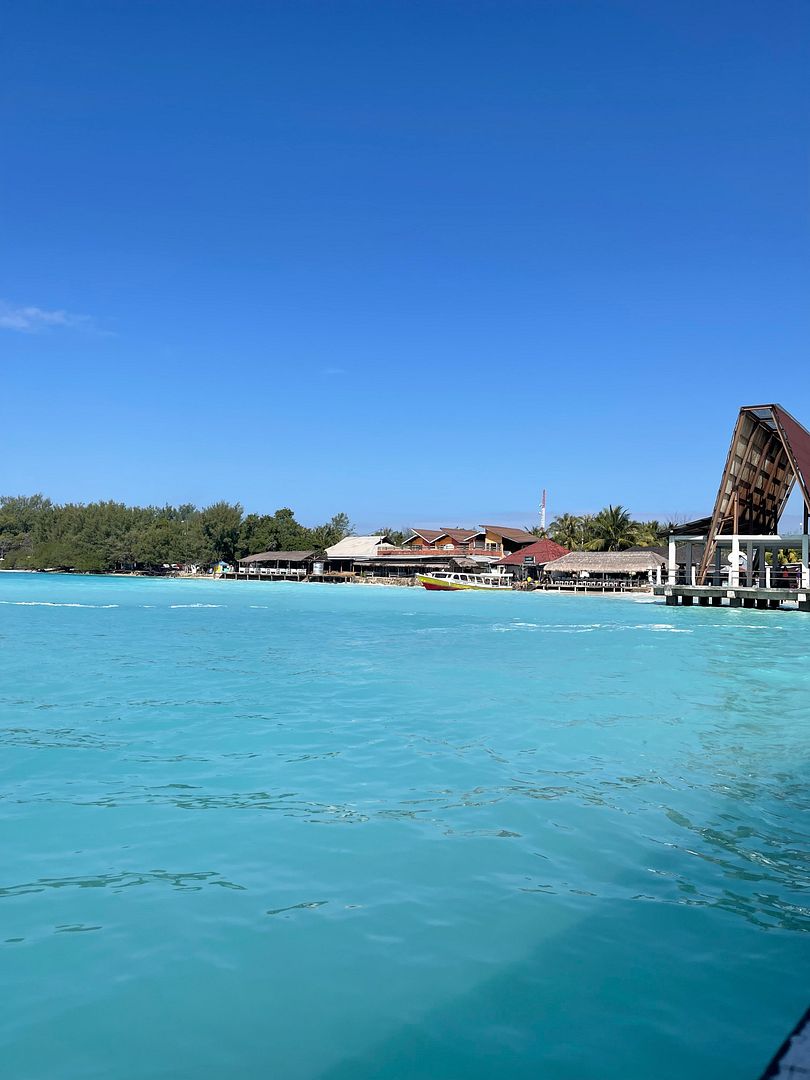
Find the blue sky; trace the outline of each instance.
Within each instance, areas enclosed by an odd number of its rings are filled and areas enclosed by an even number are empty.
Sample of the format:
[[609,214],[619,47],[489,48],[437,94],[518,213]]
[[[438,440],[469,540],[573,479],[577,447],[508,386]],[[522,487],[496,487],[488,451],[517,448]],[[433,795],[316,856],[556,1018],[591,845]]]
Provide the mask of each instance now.
[[777,400],[810,425],[810,310],[809,130],[810,8],[804,3],[506,0],[376,0],[159,3],[11,0],[3,7],[0,64],[4,170],[0,188],[0,492],[44,492],[59,500],[114,498],[143,503],[237,500],[256,512],[289,505],[308,523],[344,510],[361,526],[531,521],[545,486],[551,514],[622,502],[639,515],[694,515],[710,509],[739,404]]

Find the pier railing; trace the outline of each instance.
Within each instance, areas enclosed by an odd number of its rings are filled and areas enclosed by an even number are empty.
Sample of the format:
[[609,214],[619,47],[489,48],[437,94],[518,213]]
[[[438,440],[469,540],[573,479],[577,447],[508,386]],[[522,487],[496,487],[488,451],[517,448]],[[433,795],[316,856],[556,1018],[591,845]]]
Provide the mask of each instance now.
[[725,567],[721,571],[709,570],[702,582],[698,582],[696,569],[690,570],[681,567],[674,574],[670,572],[668,584],[694,586],[701,584],[706,586],[732,588],[759,588],[790,589],[799,588],[801,581],[801,564],[788,564],[774,568],[767,566],[762,570],[741,569],[737,571]]
[[237,572],[237,576],[242,577],[297,577],[304,578],[307,574],[307,570],[299,567],[294,568],[256,567],[240,567]]

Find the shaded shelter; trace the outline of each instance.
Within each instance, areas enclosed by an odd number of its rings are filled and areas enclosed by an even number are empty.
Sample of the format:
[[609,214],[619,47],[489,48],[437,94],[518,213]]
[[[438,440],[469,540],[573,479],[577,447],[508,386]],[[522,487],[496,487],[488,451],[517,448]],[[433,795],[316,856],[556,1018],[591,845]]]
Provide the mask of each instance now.
[[572,552],[546,565],[546,572],[554,576],[593,575],[604,577],[621,577],[626,578],[642,576],[649,579],[665,566],[665,558],[653,550],[640,549],[636,551],[606,552],[597,552],[581,551]]
[[[803,499],[803,536],[807,536],[810,505],[810,434],[781,404],[742,406],[735,426],[714,508],[706,529],[694,529],[706,533],[704,550],[698,572],[698,582],[703,583],[721,536],[766,538],[778,535],[779,522],[795,484],[799,485]],[[737,569],[740,564],[738,539],[732,554],[732,562]],[[762,552],[760,570],[764,569],[764,551]],[[801,559],[806,568],[806,551]],[[701,526],[703,522],[693,522],[693,527]]]

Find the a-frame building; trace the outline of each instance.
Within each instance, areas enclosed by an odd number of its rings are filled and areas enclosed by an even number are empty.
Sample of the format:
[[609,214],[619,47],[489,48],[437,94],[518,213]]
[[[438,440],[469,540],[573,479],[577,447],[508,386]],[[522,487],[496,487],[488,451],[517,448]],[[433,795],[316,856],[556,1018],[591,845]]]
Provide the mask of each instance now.
[[[676,528],[670,537],[668,581],[654,590],[670,603],[776,607],[784,601],[795,601],[802,610],[810,611],[810,538],[807,531],[810,514],[810,432],[779,404],[743,406],[740,410],[711,516]],[[779,526],[789,498],[797,485],[803,500],[802,533],[788,535],[779,533]],[[780,549],[799,553],[800,562],[784,565],[777,556]],[[687,551],[685,560],[678,561],[677,552]]]
[[697,579],[703,582],[716,550],[718,537],[725,535],[744,537],[777,535],[781,517],[794,486],[798,484],[804,499],[803,533],[807,535],[810,506],[810,433],[781,405],[742,406],[737,420],[720,486],[707,532],[707,540]]

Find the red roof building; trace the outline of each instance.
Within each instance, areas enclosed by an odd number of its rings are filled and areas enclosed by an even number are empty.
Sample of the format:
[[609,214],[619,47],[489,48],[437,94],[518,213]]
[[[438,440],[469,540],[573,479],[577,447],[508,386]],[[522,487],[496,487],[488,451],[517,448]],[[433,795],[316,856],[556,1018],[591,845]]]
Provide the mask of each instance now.
[[569,549],[549,539],[541,539],[501,559],[497,565],[511,568],[520,567],[527,569],[541,569],[546,563],[551,562],[569,553]]

